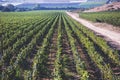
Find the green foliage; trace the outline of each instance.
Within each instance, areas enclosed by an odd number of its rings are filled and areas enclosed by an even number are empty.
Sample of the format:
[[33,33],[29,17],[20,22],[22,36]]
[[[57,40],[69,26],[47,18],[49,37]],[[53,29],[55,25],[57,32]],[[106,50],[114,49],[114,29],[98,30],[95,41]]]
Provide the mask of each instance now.
[[[73,53],[74,59],[75,64],[76,62],[76,70],[81,77],[81,80],[88,80],[89,78],[89,76],[87,70],[86,70],[84,61],[82,61],[79,55],[75,44],[75,40],[72,36],[72,32],[68,26],[67,25],[67,20],[66,22],[64,17],[65,30],[66,29],[69,40],[71,47],[71,49]],[[71,22],[70,24],[69,22],[68,20],[68,24],[69,24],[72,26]]]
[[[109,67],[109,63],[105,63],[104,58],[104,57],[99,54],[101,54],[99,50],[96,50],[96,46],[94,46],[95,43],[98,44],[99,47],[101,47],[101,50],[105,53],[103,54],[107,54],[113,61],[113,62],[117,63],[118,66],[120,64],[119,61],[119,57],[118,53],[116,54],[114,54],[116,51],[115,51],[108,46],[106,42],[106,41],[99,37],[98,37],[92,32],[83,26],[78,23],[78,22],[72,20],[71,18],[71,22],[69,18],[69,24],[71,25],[71,27],[75,34],[79,39],[81,43],[85,48],[85,49],[93,61],[94,61],[101,71],[101,72],[103,75],[103,77],[102,78],[106,80],[114,80],[112,79],[116,76],[114,76],[110,66]],[[93,41],[90,40],[92,39]],[[114,55],[112,55],[113,53]]]
[[[101,76],[103,80],[110,80],[117,79],[119,80],[119,76],[117,76],[113,74],[113,70],[111,68],[111,64],[105,62],[105,57],[101,55],[102,53],[106,55],[110,59],[112,63],[116,64],[116,66],[120,66],[119,57],[118,52],[115,50],[109,47],[106,41],[101,38],[97,36],[90,30],[81,25],[77,22],[72,19],[62,12],[54,12],[56,11],[51,12],[47,11],[45,12],[43,11],[39,12],[35,12],[11,13],[1,13],[0,11],[0,19],[1,17],[0,25],[0,59],[1,57],[0,64],[0,71],[1,69],[0,76],[0,80],[39,80],[44,77],[49,77],[48,66],[47,64],[49,56],[50,51],[51,39],[57,27],[58,32],[56,46],[52,48],[56,48],[56,53],[54,63],[54,69],[52,79],[57,80],[64,80],[66,77],[66,68],[68,67],[67,62],[69,62],[68,57],[67,55],[63,53],[63,38],[64,32],[65,30],[68,40],[69,45],[70,43],[70,48],[72,52],[73,55],[71,55],[73,58],[76,69],[76,73],[80,75],[80,80],[88,80],[90,79],[90,75],[86,67],[86,63],[81,57],[80,53],[77,48],[76,44],[76,40],[81,44],[84,50],[89,55],[91,59],[100,70],[102,75],[103,76]],[[100,49],[96,49],[96,47],[98,48]]]
[[80,17],[90,20],[96,22],[102,22],[111,24],[116,26],[120,26],[120,15],[119,17],[120,13],[119,11],[117,12],[98,12],[84,13],[80,13]]

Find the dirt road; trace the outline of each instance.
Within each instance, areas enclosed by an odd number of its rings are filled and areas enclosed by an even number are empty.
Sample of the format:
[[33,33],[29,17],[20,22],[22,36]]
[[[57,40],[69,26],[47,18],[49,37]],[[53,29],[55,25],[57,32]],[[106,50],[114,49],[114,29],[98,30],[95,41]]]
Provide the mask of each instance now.
[[65,12],[74,19],[79,22],[83,25],[92,30],[98,33],[99,35],[104,37],[104,39],[108,41],[112,47],[116,48],[116,49],[120,50],[120,33],[113,31],[112,31],[98,27],[95,26],[88,21],[78,17],[80,16],[76,13],[69,12]]

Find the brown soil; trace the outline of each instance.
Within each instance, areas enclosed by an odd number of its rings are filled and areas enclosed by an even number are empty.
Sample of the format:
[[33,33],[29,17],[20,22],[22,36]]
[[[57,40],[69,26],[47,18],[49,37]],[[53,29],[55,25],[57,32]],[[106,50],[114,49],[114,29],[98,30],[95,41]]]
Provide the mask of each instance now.
[[107,30],[114,31],[120,33],[120,26],[114,26],[110,24],[105,23],[101,23],[95,22],[96,23],[91,22],[94,26],[99,27],[105,29],[109,29]]
[[102,79],[100,70],[99,69],[91,59],[87,52],[85,51],[84,46],[83,48],[80,42],[77,38],[77,36],[75,36],[76,41],[76,45],[81,58],[85,63],[86,68],[89,74],[91,80],[101,80]]
[[56,27],[54,34],[53,34],[50,44],[51,42],[50,47],[50,48],[49,52],[47,65],[48,67],[47,66],[48,70],[48,78],[41,79],[44,80],[53,80],[54,72],[53,74],[54,70],[54,63],[57,50],[57,46],[56,48],[57,44],[57,38],[58,32]]
[[66,33],[64,33],[63,38],[63,53],[68,56],[69,62],[67,62],[67,68],[68,70],[64,73],[70,73],[71,75],[66,76],[66,80],[80,80],[80,76],[78,74],[76,70],[76,68],[73,55],[69,42],[67,37]]

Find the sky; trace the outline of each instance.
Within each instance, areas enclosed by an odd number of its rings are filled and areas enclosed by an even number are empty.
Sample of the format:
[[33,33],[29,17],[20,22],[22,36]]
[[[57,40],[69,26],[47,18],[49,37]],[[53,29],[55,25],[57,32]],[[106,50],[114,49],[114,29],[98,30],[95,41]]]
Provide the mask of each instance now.
[[71,2],[86,2],[88,0],[0,0],[0,1],[11,2],[15,2],[13,3],[20,2],[26,2],[39,3],[58,3]]

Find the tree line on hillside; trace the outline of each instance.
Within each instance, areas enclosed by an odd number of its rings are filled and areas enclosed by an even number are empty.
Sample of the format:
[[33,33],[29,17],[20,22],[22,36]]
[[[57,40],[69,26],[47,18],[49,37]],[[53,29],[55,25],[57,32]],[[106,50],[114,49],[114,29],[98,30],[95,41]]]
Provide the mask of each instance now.
[[75,9],[85,10],[85,8],[81,8],[71,7],[73,6],[69,7],[54,7],[48,8],[50,7],[43,7],[39,5],[41,4],[37,4],[32,8],[20,8],[15,6],[11,4],[9,4],[5,6],[0,5],[0,11],[5,12],[12,12],[17,11],[15,12],[24,11],[38,10],[77,10]]
[[8,12],[21,11],[28,11],[32,9],[24,8],[18,8],[11,4],[9,4],[5,6],[0,5],[0,11],[4,12]]

